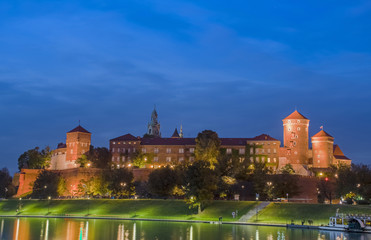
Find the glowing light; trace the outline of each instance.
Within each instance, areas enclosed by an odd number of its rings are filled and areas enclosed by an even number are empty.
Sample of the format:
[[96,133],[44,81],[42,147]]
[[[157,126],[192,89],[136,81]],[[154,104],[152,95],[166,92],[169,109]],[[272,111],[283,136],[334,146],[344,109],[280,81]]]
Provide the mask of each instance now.
[[321,172],[318,174],[321,176],[324,174]]
[[131,164],[128,164],[128,167],[131,167]]

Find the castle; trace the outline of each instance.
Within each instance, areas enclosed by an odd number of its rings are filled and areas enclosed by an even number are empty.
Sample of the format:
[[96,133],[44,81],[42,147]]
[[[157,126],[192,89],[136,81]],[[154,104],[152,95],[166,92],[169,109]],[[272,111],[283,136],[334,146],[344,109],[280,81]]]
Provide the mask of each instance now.
[[[326,170],[332,165],[351,165],[351,160],[345,156],[338,145],[334,145],[334,138],[322,129],[318,133],[311,137],[312,149],[309,148],[309,120],[297,111],[283,119],[283,146],[280,141],[266,134],[262,134],[258,136],[250,138],[220,138],[221,142],[221,147],[226,149],[226,154],[232,154],[232,150],[238,151],[240,157],[240,161],[248,161],[252,163],[255,161],[263,161],[274,172],[278,172],[281,168],[287,164],[292,164],[296,174],[310,176],[313,170]],[[112,163],[118,167],[131,167],[133,157],[139,152],[153,155],[153,159],[152,163],[146,165],[147,168],[156,168],[167,165],[175,165],[185,161],[194,162],[194,152],[196,145],[195,138],[183,138],[182,126],[179,133],[176,128],[171,138],[165,138],[161,137],[160,127],[157,111],[154,109],[151,115],[151,120],[148,124],[148,130],[144,137],[136,137],[130,134],[126,134],[109,140],[109,148],[112,155]],[[83,154],[89,151],[91,139],[91,133],[86,130],[83,127],[79,126],[67,133],[66,144],[62,143],[58,144],[58,148],[53,151],[50,170],[60,170],[80,167],[74,162]],[[246,148],[246,146],[255,146],[257,147]],[[250,151],[247,155],[245,151]],[[249,156],[247,160],[245,156]]]

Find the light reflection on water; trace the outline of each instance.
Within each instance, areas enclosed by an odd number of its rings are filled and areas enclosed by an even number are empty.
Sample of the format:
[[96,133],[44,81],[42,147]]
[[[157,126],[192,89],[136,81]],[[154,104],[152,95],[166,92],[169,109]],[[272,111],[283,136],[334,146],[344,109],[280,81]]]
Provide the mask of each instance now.
[[353,234],[331,231],[322,231],[302,229],[288,229],[281,227],[264,227],[221,224],[173,223],[167,222],[141,221],[101,220],[56,219],[24,218],[2,218],[0,225],[0,239],[26,240],[33,239],[47,240],[52,239],[77,239],[81,240],[100,239],[128,240],[167,239],[182,240],[221,239],[233,240],[237,239],[246,240],[288,240],[292,239],[335,240],[371,240],[371,234]]

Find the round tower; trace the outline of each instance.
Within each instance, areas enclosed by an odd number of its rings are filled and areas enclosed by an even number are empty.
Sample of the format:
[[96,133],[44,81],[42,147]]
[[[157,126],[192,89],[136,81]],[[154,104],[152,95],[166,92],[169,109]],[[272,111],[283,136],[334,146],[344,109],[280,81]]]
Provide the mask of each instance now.
[[309,124],[309,120],[297,111],[295,111],[283,120],[284,136],[284,147],[286,150],[286,156],[289,161],[289,163],[294,164],[308,164],[308,142],[309,137],[308,132]]
[[333,161],[333,156],[334,138],[326,132],[322,130],[316,134],[311,138],[312,140],[313,162],[313,167],[316,168],[328,168]]

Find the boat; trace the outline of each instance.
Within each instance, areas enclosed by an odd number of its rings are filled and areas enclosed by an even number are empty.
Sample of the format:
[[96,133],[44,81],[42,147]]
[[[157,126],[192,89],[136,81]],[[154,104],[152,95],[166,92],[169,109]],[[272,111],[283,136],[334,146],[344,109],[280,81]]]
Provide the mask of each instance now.
[[367,233],[371,233],[371,216],[362,214],[363,215],[357,214],[348,214],[338,213],[338,210],[336,214],[336,215],[332,217],[329,218],[329,224],[326,226],[320,226],[319,228],[320,230],[341,231],[348,232]]

